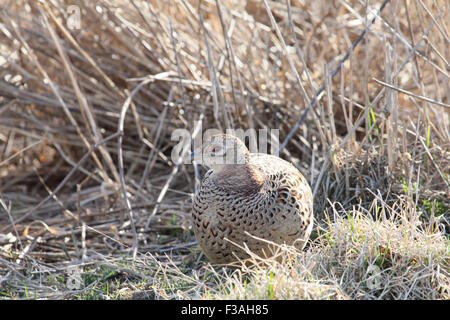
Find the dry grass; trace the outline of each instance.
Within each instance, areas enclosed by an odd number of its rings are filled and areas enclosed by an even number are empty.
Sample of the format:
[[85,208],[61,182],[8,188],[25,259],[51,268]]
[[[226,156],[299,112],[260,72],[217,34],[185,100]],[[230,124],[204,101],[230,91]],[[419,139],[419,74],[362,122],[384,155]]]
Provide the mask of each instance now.
[[[376,212],[379,208],[383,215],[377,221],[368,218],[366,213],[356,209],[350,211],[332,210],[334,221],[321,230],[321,234],[305,252],[298,253],[294,248],[280,246],[274,259],[264,259],[254,256],[250,267],[243,266],[230,273],[212,272],[214,281],[197,280],[200,284],[191,283],[191,290],[174,292],[163,287],[158,287],[160,295],[164,298],[172,297],[181,298],[260,299],[450,299],[449,258],[449,242],[441,233],[431,229],[421,230],[416,227],[419,223],[416,217],[406,221],[404,213],[409,211],[407,203],[400,203],[391,208],[382,201],[376,199],[372,210]],[[167,277],[160,284],[171,283]],[[384,213],[390,213],[390,218],[385,217]]]
[[[352,1],[136,1],[14,1],[0,0],[0,298],[77,298],[81,299],[138,298],[167,299],[175,298],[354,299],[449,299],[450,292],[449,87],[449,62],[448,1],[414,0],[378,2]],[[189,208],[198,175],[192,165],[171,162],[171,133],[178,128],[194,129],[196,120],[203,120],[202,128],[279,128],[283,157],[293,163],[309,178],[315,197],[316,228],[305,252],[296,252],[290,247],[279,247],[279,259],[265,260],[254,257],[252,267],[226,268],[209,265],[198,250],[190,225]],[[76,4],[81,10],[81,29],[68,29],[67,5]],[[80,273],[80,290],[69,290],[67,285],[75,270]]]

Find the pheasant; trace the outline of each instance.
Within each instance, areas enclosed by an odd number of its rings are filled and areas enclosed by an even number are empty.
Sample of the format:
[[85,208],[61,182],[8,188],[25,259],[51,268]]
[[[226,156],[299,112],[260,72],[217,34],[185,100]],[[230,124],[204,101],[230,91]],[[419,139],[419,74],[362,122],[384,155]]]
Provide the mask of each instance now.
[[270,255],[269,242],[294,245],[302,250],[310,235],[313,225],[313,200],[310,186],[301,173],[290,163],[276,156],[259,153],[250,153],[243,142],[235,136],[222,134],[211,137],[203,147],[203,164],[210,169],[205,175],[195,195],[192,208],[193,229],[198,243],[208,259],[213,263],[227,264],[248,258],[248,253],[242,249],[246,246],[252,252],[266,257]]

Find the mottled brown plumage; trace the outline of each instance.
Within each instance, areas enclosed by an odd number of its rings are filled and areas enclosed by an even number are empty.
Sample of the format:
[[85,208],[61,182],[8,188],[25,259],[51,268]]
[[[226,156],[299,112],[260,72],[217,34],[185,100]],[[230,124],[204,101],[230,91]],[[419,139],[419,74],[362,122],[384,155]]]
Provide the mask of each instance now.
[[[306,180],[294,166],[278,157],[266,154],[250,153],[242,142],[234,136],[226,135],[216,135],[208,142],[203,150],[203,161],[205,165],[211,168],[205,175],[201,185],[194,198],[192,213],[194,231],[199,244],[202,249],[212,263],[229,263],[241,259],[249,258],[247,254],[233,243],[243,246],[244,242],[253,253],[266,255],[270,253],[267,243],[256,239],[245,233],[280,244],[286,243],[296,245],[299,249],[303,247],[310,235],[313,224],[313,203],[311,190]],[[225,159],[233,158],[238,160],[230,164],[223,163]]]

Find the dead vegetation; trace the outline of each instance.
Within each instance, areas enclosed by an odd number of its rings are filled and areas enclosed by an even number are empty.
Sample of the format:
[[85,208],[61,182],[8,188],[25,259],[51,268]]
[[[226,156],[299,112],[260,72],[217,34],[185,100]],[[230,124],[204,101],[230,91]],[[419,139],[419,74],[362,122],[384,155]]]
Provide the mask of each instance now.
[[[183,0],[175,1],[0,1],[0,298],[77,298],[81,299],[140,298],[163,299],[181,298],[348,299],[450,299],[449,250],[449,71],[448,1],[433,0],[349,1]],[[254,259],[253,266],[234,269],[209,266],[198,250],[190,226],[189,212],[196,181],[204,170],[171,160],[171,133],[180,127],[195,131],[200,120],[204,131],[209,128],[280,128],[281,157],[289,160],[309,178],[315,197],[316,225],[313,238],[304,253],[281,247],[279,260]],[[381,270],[374,281],[373,265]]]

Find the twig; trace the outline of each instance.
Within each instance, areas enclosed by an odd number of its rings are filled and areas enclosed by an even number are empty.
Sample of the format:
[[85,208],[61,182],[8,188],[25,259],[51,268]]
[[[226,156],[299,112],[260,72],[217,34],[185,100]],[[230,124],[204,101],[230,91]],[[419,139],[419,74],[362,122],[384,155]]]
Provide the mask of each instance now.
[[[68,74],[76,96],[79,104],[81,113],[84,119],[86,116],[86,126],[91,132],[91,134],[95,142],[101,141],[102,136],[98,129],[98,125],[97,124],[91,108],[77,81],[69,60],[59,41],[57,34],[51,26],[45,14],[39,5],[39,9],[46,25],[48,29],[59,54],[63,62],[65,68]],[[116,169],[113,163],[110,155],[108,151],[101,145],[99,145],[99,151],[102,155],[110,170],[113,175],[115,180],[118,181],[118,174]]]
[[124,103],[121,109],[120,117],[118,123],[118,140],[117,151],[118,155],[119,177],[123,196],[128,215],[130,220],[130,225],[133,235],[133,245],[131,249],[134,260],[138,250],[138,237],[134,220],[133,213],[130,202],[128,198],[124,176],[124,170],[123,157],[122,144],[124,132],[124,124],[126,113],[131,103],[133,98],[139,91],[143,86],[151,82],[153,80],[149,78],[141,82],[131,93],[127,98]]
[[[117,137],[117,136],[121,134],[117,132],[100,141],[91,147],[83,156],[58,185],[53,191],[53,192],[44,199],[27,213],[16,220],[16,224],[22,221],[33,214],[38,209],[49,200],[62,189],[63,186],[68,182],[71,177],[87,159],[100,145],[105,143]],[[1,229],[3,232],[7,227]]]
[[445,103],[441,102],[431,99],[430,98],[415,94],[411,92],[383,82],[375,78],[371,78],[376,82],[384,86],[390,88],[413,97],[436,105],[448,108],[450,108],[450,105]]
[[[302,93],[305,105],[306,104],[310,102],[310,100],[302,83],[300,77],[293,61],[290,56],[285,43],[284,39],[272,13],[268,3],[267,0],[264,0],[265,7],[270,19],[272,26],[276,31],[279,40],[282,45],[283,49],[284,50],[291,69],[302,92]],[[280,148],[280,152],[281,152],[283,148]]]
[[[326,79],[324,79],[320,88],[316,91],[308,105],[300,116],[298,120],[289,132],[284,140],[280,146],[280,152],[282,152],[301,124],[305,120],[306,116],[310,109],[315,107],[319,96],[325,89],[325,83]],[[391,0],[384,0],[379,9],[377,13],[372,19],[367,27],[360,33],[344,56],[342,57],[337,66],[330,74],[330,78],[333,79],[338,72],[339,72],[346,60],[350,57],[350,53],[353,52],[362,40],[369,29],[369,26],[372,25],[375,21],[377,16],[383,11],[387,4]]]
[[[162,189],[159,195],[155,206],[148,218],[145,226],[145,230],[148,230],[152,219],[158,210],[158,206],[161,202],[165,195],[174,177],[178,171],[180,166],[188,155],[190,156],[190,148],[183,148],[182,153],[174,167],[170,175]],[[201,117],[193,131],[192,135],[190,137],[190,142],[199,134],[202,122],[203,116],[202,112]]]

